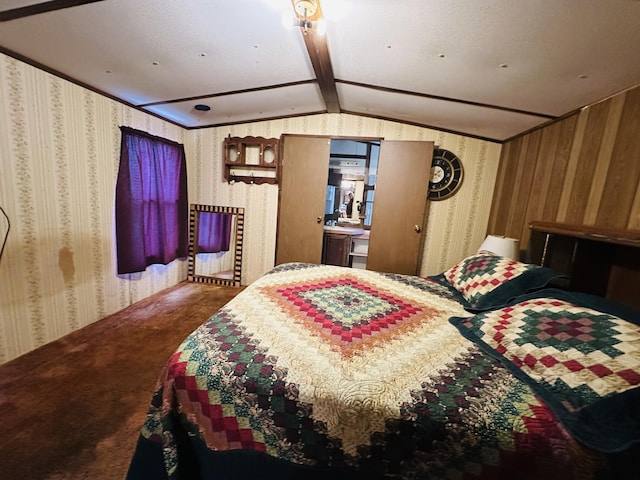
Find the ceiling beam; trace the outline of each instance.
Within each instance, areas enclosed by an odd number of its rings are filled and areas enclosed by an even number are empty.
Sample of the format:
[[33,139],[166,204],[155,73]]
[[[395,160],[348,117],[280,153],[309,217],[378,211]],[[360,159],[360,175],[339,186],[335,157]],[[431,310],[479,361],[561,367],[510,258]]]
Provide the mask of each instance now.
[[335,80],[326,39],[326,35],[318,35],[314,30],[308,30],[304,36],[304,40],[316,77],[328,113],[340,113],[340,108]]
[[424,98],[439,100],[467,105],[475,106],[525,115],[539,117],[547,119],[556,119],[557,117],[553,115],[501,106],[494,104],[489,104],[471,101],[457,98],[440,96],[431,94],[397,89],[388,87],[380,86],[345,80],[337,79],[334,82],[353,86],[391,93],[396,93],[402,95],[407,95]]
[[186,101],[206,99],[239,94],[277,89],[293,86],[305,85],[315,83],[314,79],[309,79],[307,80],[290,82],[279,84],[229,91],[205,94],[196,96],[167,100],[163,100],[154,102],[137,104],[138,107],[145,107],[182,102]]
[[[305,25],[300,27],[308,54],[311,61],[326,109],[328,113],[340,113],[340,107],[334,75],[327,42],[326,34],[322,35],[318,34],[315,28]],[[310,3],[316,4],[314,11],[310,12],[308,17],[302,17],[300,12],[296,10],[296,6],[297,0],[291,0],[294,16],[300,20],[307,20],[315,22],[323,18],[320,2],[320,0],[312,0]]]
[[102,0],[53,0],[49,1],[12,9],[0,12],[0,22],[8,21],[48,12],[97,2]]

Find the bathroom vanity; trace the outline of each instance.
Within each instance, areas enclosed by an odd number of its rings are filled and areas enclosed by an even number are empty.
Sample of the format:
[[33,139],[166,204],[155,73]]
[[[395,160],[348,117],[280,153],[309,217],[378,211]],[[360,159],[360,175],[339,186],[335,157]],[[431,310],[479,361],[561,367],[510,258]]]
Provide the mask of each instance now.
[[359,227],[331,226],[325,226],[324,230],[322,256],[322,263],[330,265],[344,266],[356,268],[366,268],[366,260],[368,251],[369,231]]

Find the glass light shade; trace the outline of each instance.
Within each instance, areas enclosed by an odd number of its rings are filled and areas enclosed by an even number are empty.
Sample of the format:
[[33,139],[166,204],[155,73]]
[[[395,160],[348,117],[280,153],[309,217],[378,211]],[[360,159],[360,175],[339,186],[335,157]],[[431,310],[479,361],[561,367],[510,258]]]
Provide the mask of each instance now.
[[516,260],[517,260],[519,256],[518,247],[519,241],[518,239],[501,236],[488,235],[480,246],[479,250],[489,251],[498,255]]

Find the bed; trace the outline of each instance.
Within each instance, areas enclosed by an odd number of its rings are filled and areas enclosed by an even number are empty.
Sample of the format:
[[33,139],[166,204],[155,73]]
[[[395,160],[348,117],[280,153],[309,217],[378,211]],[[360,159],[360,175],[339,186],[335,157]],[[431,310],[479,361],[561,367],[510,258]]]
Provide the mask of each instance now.
[[127,479],[557,479],[639,478],[640,472],[633,457],[640,452],[640,313],[597,297],[545,287],[557,274],[550,269],[511,260],[486,252],[477,252],[439,275],[426,278],[323,265],[292,263],[277,266],[241,292],[182,342],[162,371],[129,468]]

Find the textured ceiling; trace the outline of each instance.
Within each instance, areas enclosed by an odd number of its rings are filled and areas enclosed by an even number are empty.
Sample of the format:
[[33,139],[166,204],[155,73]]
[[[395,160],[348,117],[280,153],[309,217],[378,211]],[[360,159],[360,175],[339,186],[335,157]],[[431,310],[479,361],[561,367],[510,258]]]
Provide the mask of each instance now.
[[[291,0],[56,0],[52,1],[4,0],[0,1],[0,51],[187,128],[199,128],[325,112],[346,112],[409,123],[501,142],[640,83],[640,0],[320,0],[327,26],[325,37],[313,31],[305,36],[299,28],[285,29],[281,23],[282,11],[293,12]],[[195,110],[196,103],[210,106],[210,111]]]

